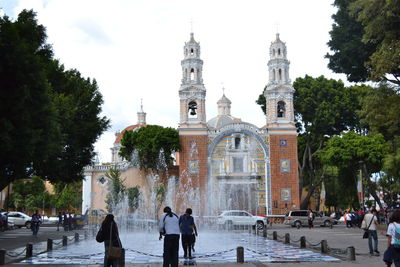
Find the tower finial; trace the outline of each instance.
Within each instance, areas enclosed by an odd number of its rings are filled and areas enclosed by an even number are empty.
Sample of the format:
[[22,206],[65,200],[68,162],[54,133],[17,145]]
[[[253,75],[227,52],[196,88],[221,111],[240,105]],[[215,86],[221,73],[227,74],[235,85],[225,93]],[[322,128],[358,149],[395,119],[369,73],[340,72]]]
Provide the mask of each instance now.
[[225,89],[224,84],[225,83],[221,82],[222,92],[223,90],[223,95],[225,95]]
[[143,112],[143,98],[141,98],[141,112]]

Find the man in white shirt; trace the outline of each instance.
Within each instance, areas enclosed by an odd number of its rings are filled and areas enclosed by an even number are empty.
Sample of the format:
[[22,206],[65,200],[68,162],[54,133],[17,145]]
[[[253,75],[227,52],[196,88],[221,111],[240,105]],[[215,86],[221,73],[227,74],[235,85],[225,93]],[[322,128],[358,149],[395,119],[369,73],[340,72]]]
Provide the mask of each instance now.
[[160,219],[159,226],[159,232],[160,234],[159,239],[161,240],[163,235],[165,236],[164,241],[163,266],[163,267],[167,267],[171,264],[172,267],[177,267],[179,259],[179,238],[180,234],[179,221],[179,217],[174,213],[172,211],[170,207],[166,206],[164,209],[164,213]]
[[[376,226],[378,225],[377,213],[377,209],[372,209],[370,212],[365,215],[363,221],[364,221],[363,226],[364,229],[368,231],[368,243],[369,247],[370,255],[374,255],[374,252],[378,257],[380,254],[378,250],[378,241],[377,230]],[[374,240],[374,245],[373,247],[372,240]]]

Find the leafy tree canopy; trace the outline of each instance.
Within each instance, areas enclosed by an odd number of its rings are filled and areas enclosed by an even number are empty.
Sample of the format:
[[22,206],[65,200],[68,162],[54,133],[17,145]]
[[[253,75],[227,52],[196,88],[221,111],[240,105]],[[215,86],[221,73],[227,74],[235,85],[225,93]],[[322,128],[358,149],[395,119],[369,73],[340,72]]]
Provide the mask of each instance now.
[[61,181],[76,181],[83,178],[82,171],[83,167],[89,164],[94,155],[93,144],[109,124],[108,118],[100,117],[102,99],[95,80],[83,78],[77,70],[66,70],[58,61],[54,60],[51,46],[46,43],[46,32],[44,26],[37,23],[36,14],[32,11],[23,10],[18,16],[17,20],[13,22],[6,16],[0,17],[0,82],[1,86],[0,103],[0,190],[13,181],[30,177],[30,175],[38,175],[44,179],[54,182]]
[[174,129],[169,127],[165,128],[161,126],[153,125],[143,127],[136,131],[128,131],[124,132],[121,142],[121,146],[120,155],[124,158],[132,161],[138,164],[140,168],[144,169],[161,170],[165,170],[165,168],[173,164],[173,159],[172,154],[180,149],[179,138],[178,132]]

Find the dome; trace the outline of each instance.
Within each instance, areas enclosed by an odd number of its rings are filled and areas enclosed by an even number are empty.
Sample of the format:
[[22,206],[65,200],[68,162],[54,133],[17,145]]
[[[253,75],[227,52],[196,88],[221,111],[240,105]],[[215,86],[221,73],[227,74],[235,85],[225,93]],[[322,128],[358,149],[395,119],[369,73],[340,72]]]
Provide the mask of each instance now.
[[220,128],[233,123],[242,122],[241,119],[228,115],[219,115],[209,120],[207,124],[210,128]]
[[217,103],[218,104],[226,103],[231,104],[231,102],[225,95],[224,93],[223,96],[221,98]]
[[132,125],[127,127],[122,131],[116,134],[116,138],[114,142],[114,144],[116,144],[120,143],[121,139],[122,139],[123,135],[126,131],[135,131],[144,126],[147,126],[144,124],[134,124],[136,125]]

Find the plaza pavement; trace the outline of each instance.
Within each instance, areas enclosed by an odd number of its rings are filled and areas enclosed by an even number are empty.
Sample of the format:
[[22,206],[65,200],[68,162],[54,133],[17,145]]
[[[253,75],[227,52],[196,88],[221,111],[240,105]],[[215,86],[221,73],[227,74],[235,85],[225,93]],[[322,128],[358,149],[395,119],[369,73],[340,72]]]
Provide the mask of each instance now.
[[[196,264],[200,266],[216,266],[220,265],[225,267],[234,266],[254,266],[258,267],[265,266],[280,266],[284,267],[289,266],[331,266],[335,267],[350,266],[364,266],[368,267],[383,266],[382,256],[385,249],[387,240],[384,234],[384,229],[381,230],[379,236],[379,248],[381,256],[369,256],[368,241],[362,238],[362,230],[355,228],[347,228],[342,225],[335,226],[331,229],[318,226],[312,229],[304,228],[298,229],[282,225],[273,225],[267,229],[269,234],[273,231],[277,231],[278,235],[282,236],[286,233],[290,234],[292,239],[298,239],[302,236],[306,236],[307,241],[313,243],[317,243],[323,239],[326,239],[330,248],[339,248],[344,249],[349,246],[354,246],[356,250],[356,261],[352,262],[348,261],[334,262],[314,262],[292,263],[250,263],[238,264],[234,263],[212,264]],[[49,238],[55,239],[61,239],[63,235],[73,236],[75,232],[83,234],[83,230],[67,232],[61,231],[57,232],[55,227],[42,227],[37,237],[33,237],[31,231],[26,229],[20,229],[4,232],[0,232],[0,247],[9,250],[24,247],[29,242],[36,243],[45,241]],[[162,264],[126,264],[126,266],[138,266],[142,267],[147,266],[162,266]],[[33,265],[21,264],[15,263],[9,263],[3,266],[24,267]],[[103,266],[101,265],[70,265],[73,266]],[[60,266],[46,264],[47,267]]]

